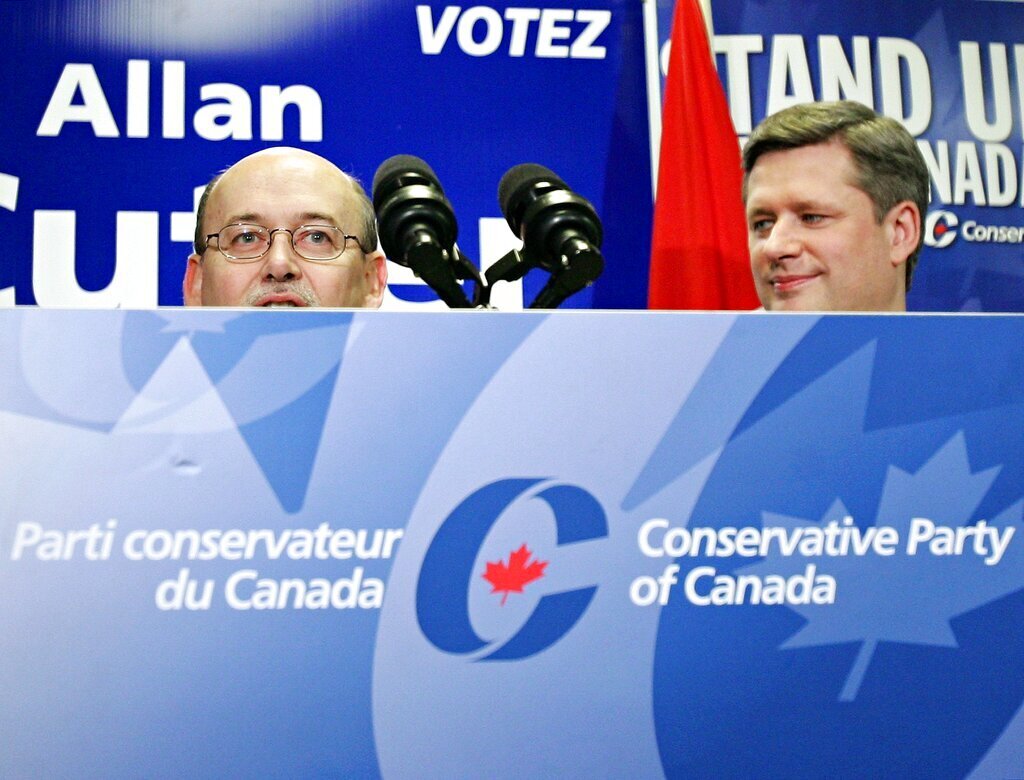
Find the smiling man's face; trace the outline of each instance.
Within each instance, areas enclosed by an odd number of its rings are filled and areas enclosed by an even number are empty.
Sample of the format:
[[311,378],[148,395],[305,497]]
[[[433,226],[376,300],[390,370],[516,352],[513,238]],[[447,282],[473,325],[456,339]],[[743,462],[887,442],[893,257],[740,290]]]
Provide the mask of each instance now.
[[913,232],[921,221],[914,206],[906,202],[896,205],[879,223],[870,197],[855,185],[856,175],[852,155],[843,143],[835,141],[766,153],[758,158],[748,176],[746,210],[752,272],[759,297],[766,310],[827,311],[905,311],[905,262],[919,234]]
[[[289,236],[284,230],[273,233],[270,248],[258,259],[245,262],[230,261],[218,248],[219,239],[211,238],[203,253],[190,256],[183,287],[185,305],[224,306],[282,306],[379,307],[386,280],[385,260],[380,252],[365,254],[355,239],[347,241],[344,253],[332,260],[308,260],[295,253]],[[252,154],[227,170],[209,193],[201,227],[203,236],[219,232],[226,227],[239,223],[291,230],[306,225],[333,227],[365,244],[363,210],[350,178],[326,160],[304,150],[277,148]]]

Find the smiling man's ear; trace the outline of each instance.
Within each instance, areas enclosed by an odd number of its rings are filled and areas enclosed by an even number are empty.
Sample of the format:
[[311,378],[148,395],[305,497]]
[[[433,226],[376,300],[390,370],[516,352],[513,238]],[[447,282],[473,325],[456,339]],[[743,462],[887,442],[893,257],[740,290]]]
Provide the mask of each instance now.
[[894,206],[890,211],[886,219],[890,227],[891,245],[890,260],[894,266],[902,266],[917,248],[920,242],[922,226],[920,213],[916,204],[911,201],[902,201]]

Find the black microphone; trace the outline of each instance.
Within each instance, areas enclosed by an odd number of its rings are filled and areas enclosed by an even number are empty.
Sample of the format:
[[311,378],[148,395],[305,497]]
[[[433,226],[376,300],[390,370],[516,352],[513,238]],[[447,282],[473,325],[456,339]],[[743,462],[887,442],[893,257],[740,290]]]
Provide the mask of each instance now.
[[378,166],[372,185],[372,197],[382,248],[389,259],[410,268],[432,288],[450,308],[467,308],[472,306],[457,280],[456,268],[459,257],[455,246],[458,230],[454,213],[433,170],[424,160],[410,155],[395,155]]
[[500,207],[511,229],[524,243],[523,253],[528,263],[539,266],[552,273],[552,277],[529,308],[554,308],[571,295],[592,283],[603,271],[604,261],[600,251],[603,235],[600,219],[590,203],[570,189],[565,182],[550,170],[537,164],[528,163],[516,166],[506,172],[499,185],[498,196]]

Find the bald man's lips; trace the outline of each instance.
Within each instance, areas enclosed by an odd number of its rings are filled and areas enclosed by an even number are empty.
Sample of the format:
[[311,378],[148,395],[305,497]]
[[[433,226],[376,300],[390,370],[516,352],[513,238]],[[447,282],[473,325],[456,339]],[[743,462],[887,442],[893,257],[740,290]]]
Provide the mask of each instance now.
[[313,291],[299,284],[279,284],[263,285],[249,292],[244,301],[244,305],[259,307],[310,307],[319,305],[319,301]]
[[820,274],[815,273],[811,274],[778,276],[770,279],[770,282],[775,292],[780,294],[797,291],[805,285],[817,278]]
[[259,307],[306,307],[310,305],[309,303],[299,296],[291,293],[276,293],[263,296],[256,300],[253,305]]

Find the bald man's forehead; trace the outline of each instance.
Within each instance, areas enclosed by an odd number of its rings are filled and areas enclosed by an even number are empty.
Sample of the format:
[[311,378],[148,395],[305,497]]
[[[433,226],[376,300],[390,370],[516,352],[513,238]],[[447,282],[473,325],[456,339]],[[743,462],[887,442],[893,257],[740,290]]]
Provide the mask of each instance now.
[[211,192],[205,216],[206,229],[216,230],[226,224],[237,222],[256,222],[270,226],[293,226],[313,222],[324,222],[348,230],[358,224],[360,209],[358,197],[351,178],[328,161],[313,154],[294,150],[289,154],[274,149],[274,153],[258,153],[245,158],[223,174]]
[[333,181],[341,188],[347,190],[352,188],[350,177],[329,161],[317,155],[302,150],[282,149],[274,149],[256,153],[241,160],[226,171],[221,178],[251,177],[257,179],[264,177],[278,178],[297,177],[321,178],[327,181]]

